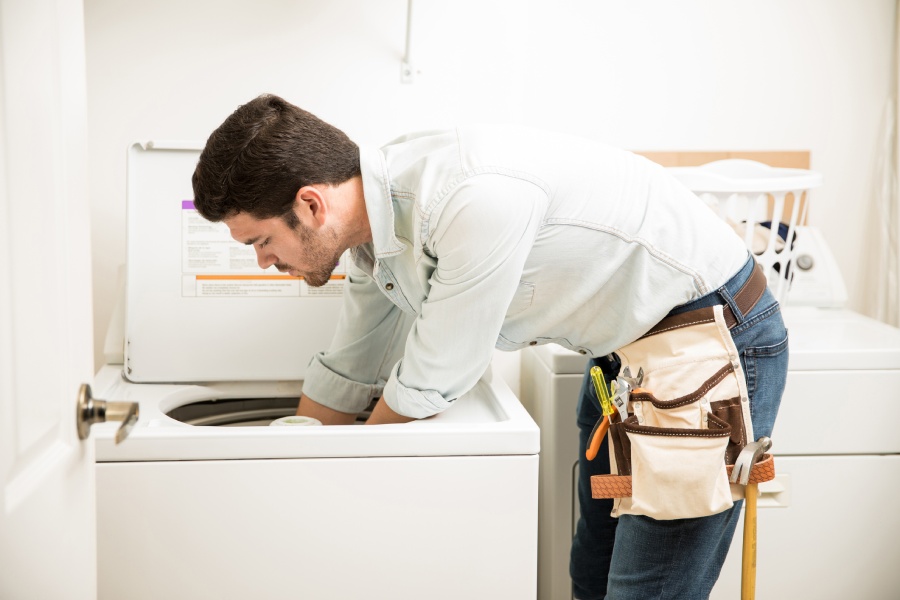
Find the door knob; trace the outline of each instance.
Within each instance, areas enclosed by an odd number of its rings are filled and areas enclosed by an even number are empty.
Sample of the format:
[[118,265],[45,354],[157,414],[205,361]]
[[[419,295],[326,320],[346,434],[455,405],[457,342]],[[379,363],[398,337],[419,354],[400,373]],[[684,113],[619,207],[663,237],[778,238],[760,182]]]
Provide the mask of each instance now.
[[120,402],[99,400],[93,398],[90,386],[86,384],[82,384],[79,390],[76,422],[77,426],[79,439],[87,439],[91,425],[108,421],[122,421],[116,433],[115,440],[117,444],[124,440],[131,431],[139,416],[139,405],[135,402]]

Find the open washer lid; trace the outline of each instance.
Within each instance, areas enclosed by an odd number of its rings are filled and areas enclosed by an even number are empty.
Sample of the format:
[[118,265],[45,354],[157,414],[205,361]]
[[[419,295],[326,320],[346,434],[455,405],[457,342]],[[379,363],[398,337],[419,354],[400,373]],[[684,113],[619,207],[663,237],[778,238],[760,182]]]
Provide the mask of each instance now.
[[227,225],[205,221],[194,208],[191,180],[203,143],[150,141],[129,146],[127,161],[127,249],[125,313],[124,373],[132,382],[254,381],[303,378],[312,354],[327,349],[336,326],[346,270],[339,264],[331,282],[320,288],[312,288],[302,280],[258,267],[254,249],[232,240]]

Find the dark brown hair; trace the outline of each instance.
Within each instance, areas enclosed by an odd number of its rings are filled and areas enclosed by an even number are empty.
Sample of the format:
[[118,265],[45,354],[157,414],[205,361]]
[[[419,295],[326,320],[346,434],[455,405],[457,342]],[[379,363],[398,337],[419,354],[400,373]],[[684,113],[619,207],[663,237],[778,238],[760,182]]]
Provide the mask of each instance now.
[[290,218],[296,193],[302,186],[319,184],[336,185],[360,175],[359,148],[342,131],[277,96],[266,94],[242,105],[211,134],[201,154],[192,178],[195,208],[209,221],[220,221],[240,212],[245,212],[258,219],[277,217]]

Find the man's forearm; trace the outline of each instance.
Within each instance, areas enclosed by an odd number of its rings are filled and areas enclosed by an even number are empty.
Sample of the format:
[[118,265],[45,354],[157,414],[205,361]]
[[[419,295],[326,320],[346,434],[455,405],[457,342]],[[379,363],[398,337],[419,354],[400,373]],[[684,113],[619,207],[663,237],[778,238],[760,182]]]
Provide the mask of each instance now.
[[298,415],[312,417],[317,419],[324,425],[336,425],[351,424],[355,422],[356,418],[355,414],[340,412],[318,403],[302,393],[296,414]]
[[406,423],[415,420],[415,419],[401,415],[393,411],[387,404],[382,397],[376,404],[369,419],[365,422],[368,425],[401,423]]
[[[356,414],[343,413],[327,407],[313,400],[306,395],[302,395],[296,414],[316,418],[325,425],[336,425],[351,424],[355,422]],[[376,404],[366,424],[381,424],[406,423],[416,419],[401,415],[393,411],[384,400],[380,399]]]

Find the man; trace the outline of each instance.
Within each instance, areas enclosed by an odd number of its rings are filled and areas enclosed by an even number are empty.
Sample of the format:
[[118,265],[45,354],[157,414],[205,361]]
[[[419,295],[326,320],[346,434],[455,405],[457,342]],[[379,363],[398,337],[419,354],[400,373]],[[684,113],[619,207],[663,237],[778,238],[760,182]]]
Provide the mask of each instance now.
[[[745,373],[755,435],[770,435],[786,377],[787,341],[778,306],[768,291],[743,310],[733,299],[755,270],[747,249],[730,228],[662,168],[636,155],[585,140],[510,127],[487,127],[410,134],[379,149],[359,149],[344,133],[279,98],[265,94],[238,108],[209,138],[193,177],[196,207],[206,219],[226,222],[236,240],[255,247],[260,265],[306,278],[311,285],[324,285],[341,255],[349,249],[353,258],[340,322],[330,349],[312,358],[297,412],[330,424],[349,423],[374,397],[380,397],[368,424],[407,422],[440,413],[474,385],[489,366],[494,348],[511,351],[551,341],[586,355],[612,379],[618,372],[616,351],[641,337],[670,313],[726,304],[736,315],[731,333],[743,364],[749,350],[754,364]],[[733,533],[741,505],[701,518],[661,520],[631,513],[612,519],[610,502],[590,499],[589,475],[610,471],[607,450],[591,463],[583,459],[586,440],[601,412],[587,372],[578,411],[582,451],[579,496],[582,516],[573,545],[571,567],[576,598],[705,598],[716,581]]]

